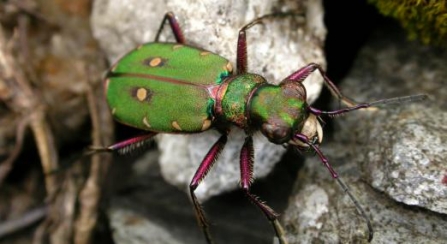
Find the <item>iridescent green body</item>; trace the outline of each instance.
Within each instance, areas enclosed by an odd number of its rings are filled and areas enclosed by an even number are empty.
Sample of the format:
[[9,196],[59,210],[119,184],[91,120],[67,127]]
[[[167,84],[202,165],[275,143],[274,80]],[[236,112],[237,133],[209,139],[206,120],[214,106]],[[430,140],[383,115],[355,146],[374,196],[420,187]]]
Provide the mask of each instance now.
[[291,139],[292,131],[299,130],[307,116],[305,98],[305,90],[301,83],[293,82],[283,82],[279,85],[269,85],[262,76],[248,73],[232,75],[232,66],[225,58],[204,50],[189,46],[170,43],[149,43],[139,47],[127,54],[116,63],[107,74],[105,86],[107,100],[115,119],[120,122],[136,128],[155,132],[176,133],[191,133],[204,131],[217,125],[222,128],[229,124],[233,124],[247,131],[261,130],[272,142],[279,143],[285,142]]

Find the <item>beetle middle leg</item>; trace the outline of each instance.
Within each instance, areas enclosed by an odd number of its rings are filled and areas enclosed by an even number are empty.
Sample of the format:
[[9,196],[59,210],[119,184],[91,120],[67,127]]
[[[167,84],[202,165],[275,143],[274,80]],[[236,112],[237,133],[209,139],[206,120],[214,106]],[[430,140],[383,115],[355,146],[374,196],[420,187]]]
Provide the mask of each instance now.
[[250,186],[253,181],[253,171],[254,155],[253,140],[251,135],[246,138],[240,154],[240,166],[241,180],[240,185],[244,193],[249,199],[253,203],[259,208],[272,224],[276,235],[278,237],[280,244],[286,244],[287,242],[284,237],[284,232],[277,218],[279,215],[271,208],[250,192]]
[[227,133],[223,133],[219,139],[212,147],[202,161],[193,178],[189,186],[191,198],[195,209],[197,219],[200,226],[203,232],[208,243],[212,243],[211,235],[209,229],[209,225],[206,219],[203,209],[202,209],[194,192],[197,188],[200,183],[205,177],[217,159],[224,147],[227,141]]

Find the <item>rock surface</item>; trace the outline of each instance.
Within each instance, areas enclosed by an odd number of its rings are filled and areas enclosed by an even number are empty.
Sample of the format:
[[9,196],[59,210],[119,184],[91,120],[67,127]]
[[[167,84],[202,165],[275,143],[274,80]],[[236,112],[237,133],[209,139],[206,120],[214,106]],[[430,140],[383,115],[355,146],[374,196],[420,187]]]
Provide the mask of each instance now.
[[[335,131],[332,141],[325,143],[322,149],[333,164],[343,165],[338,167],[339,172],[348,184],[371,220],[376,233],[371,243],[441,243],[446,240],[447,183],[445,183],[447,150],[445,143],[447,138],[446,129],[447,118],[445,89],[447,73],[446,51],[428,47],[406,41],[403,33],[393,29],[375,33],[359,54],[350,75],[342,83],[341,90],[357,101],[372,101],[377,99],[424,93],[429,96],[428,101],[384,107],[377,110],[358,111],[335,119]],[[283,216],[290,243],[301,243],[320,242],[329,243],[366,242],[368,233],[365,221],[357,215],[354,206],[341,191],[334,180],[330,181],[330,176],[318,160],[314,158],[306,162],[306,169],[300,174],[288,208]]]

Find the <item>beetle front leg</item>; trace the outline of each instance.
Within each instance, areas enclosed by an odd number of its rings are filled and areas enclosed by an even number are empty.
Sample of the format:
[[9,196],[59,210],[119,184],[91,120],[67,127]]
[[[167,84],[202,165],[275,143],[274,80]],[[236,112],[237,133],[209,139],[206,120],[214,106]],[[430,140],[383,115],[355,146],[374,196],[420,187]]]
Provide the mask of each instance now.
[[164,17],[157,32],[154,42],[159,42],[159,38],[161,34],[161,33],[164,28],[166,21],[169,21],[169,24],[174,35],[177,43],[185,44],[185,39],[183,33],[175,15],[173,12],[167,12]]
[[224,147],[227,141],[227,134],[223,134],[219,139],[212,147],[204,158],[196,172],[189,186],[191,198],[195,209],[197,219],[200,227],[201,227],[206,239],[208,243],[212,243],[211,235],[209,230],[209,226],[203,211],[194,192],[201,182],[205,177],[217,159]]
[[241,150],[240,157],[240,166],[241,180],[240,185],[244,193],[249,199],[253,203],[260,209],[271,223],[274,229],[275,233],[281,244],[286,244],[287,242],[285,238],[283,229],[280,224],[277,218],[279,215],[270,207],[260,200],[257,196],[253,195],[250,191],[250,186],[253,181],[253,170],[254,154],[253,141],[252,136],[248,136],[245,140],[244,144]]
[[283,80],[290,80],[295,81],[300,83],[304,81],[310,74],[317,70],[319,71],[324,80],[325,85],[327,86],[333,96],[337,97],[337,98],[348,106],[351,107],[357,105],[358,103],[342,94],[341,92],[334,83],[330,80],[321,66],[315,63],[311,63],[301,68],[290,75],[286,78]]

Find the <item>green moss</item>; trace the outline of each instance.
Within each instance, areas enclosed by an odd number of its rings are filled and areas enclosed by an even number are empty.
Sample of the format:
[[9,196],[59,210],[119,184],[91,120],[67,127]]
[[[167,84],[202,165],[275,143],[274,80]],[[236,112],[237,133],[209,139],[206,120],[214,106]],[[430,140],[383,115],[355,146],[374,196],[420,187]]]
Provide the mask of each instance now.
[[422,43],[427,44],[443,46],[447,45],[447,0],[367,0],[372,4],[376,6],[383,15],[392,17],[398,20],[407,31],[409,39],[419,39]]

